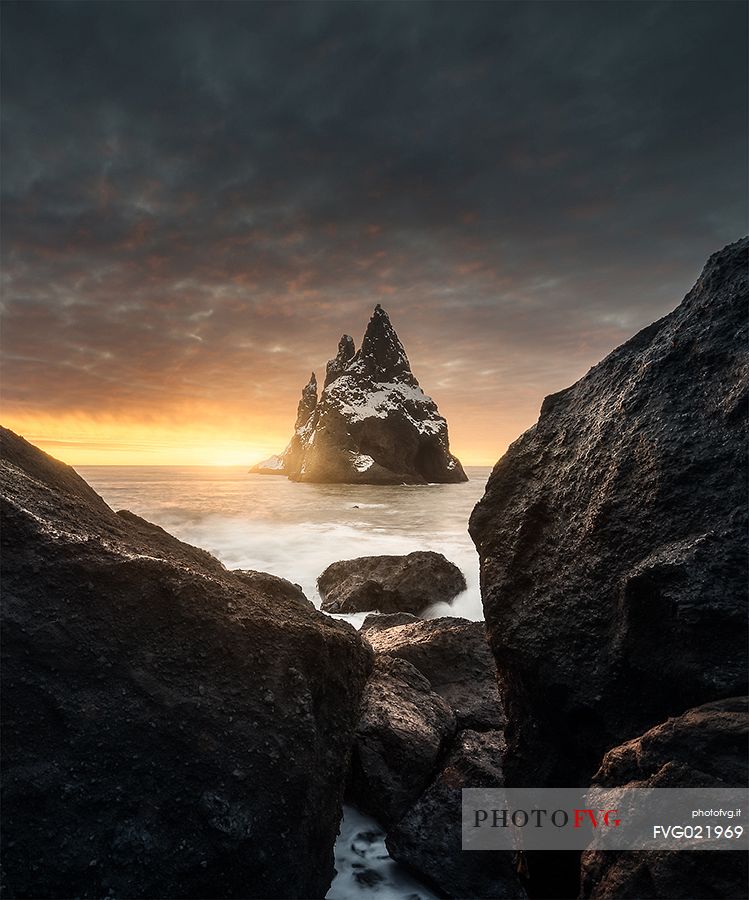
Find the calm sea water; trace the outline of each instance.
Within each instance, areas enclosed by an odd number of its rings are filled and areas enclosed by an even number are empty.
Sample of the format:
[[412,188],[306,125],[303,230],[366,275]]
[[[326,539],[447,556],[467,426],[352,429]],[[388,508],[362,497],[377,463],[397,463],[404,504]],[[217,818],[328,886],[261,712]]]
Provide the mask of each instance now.
[[[478,558],[466,529],[470,512],[483,493],[490,469],[486,467],[467,467],[469,482],[456,485],[392,486],[315,485],[294,483],[281,476],[251,475],[244,468],[216,467],[78,467],[79,472],[115,510],[128,509],[159,525],[182,540],[211,551],[228,567],[256,569],[281,576],[301,585],[306,595],[319,606],[315,579],[333,561],[367,555],[408,553],[414,550],[438,550],[463,570],[469,588],[448,607],[444,603],[432,608],[426,615],[460,615],[475,620],[483,618],[478,585]],[[361,617],[348,617],[358,625]]]
[[[424,615],[459,615],[475,620],[483,618],[478,585],[478,559],[466,529],[470,512],[483,493],[490,468],[468,467],[469,482],[458,485],[399,486],[394,487],[295,484],[280,476],[249,475],[244,468],[183,467],[100,467],[78,467],[78,471],[115,510],[128,509],[159,525],[182,540],[210,551],[229,568],[257,569],[282,576],[301,585],[306,595],[319,606],[316,578],[331,562],[363,555],[400,554],[416,550],[439,550],[465,573],[468,587],[451,605],[437,604]],[[381,829],[375,821],[351,807],[345,807],[335,851],[336,875],[327,900],[436,900],[435,895],[389,858]],[[358,627],[365,614],[344,617]]]

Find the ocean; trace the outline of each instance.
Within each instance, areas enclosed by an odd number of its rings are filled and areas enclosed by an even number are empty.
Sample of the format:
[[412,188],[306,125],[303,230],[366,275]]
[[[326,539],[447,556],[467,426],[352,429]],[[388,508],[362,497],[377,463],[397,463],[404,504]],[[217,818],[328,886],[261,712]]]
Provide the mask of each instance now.
[[[426,616],[453,614],[474,620],[483,619],[478,580],[478,559],[467,530],[468,517],[476,502],[482,497],[490,467],[467,467],[468,482],[461,484],[410,486],[325,485],[294,483],[282,476],[251,475],[242,467],[141,467],[87,466],[76,469],[114,510],[127,509],[159,525],[183,541],[207,549],[229,568],[255,569],[278,575],[300,585],[309,599],[319,606],[316,579],[326,566],[338,560],[377,554],[402,554],[417,550],[434,550],[442,553],[464,571],[468,589],[451,604],[439,604],[427,611]],[[343,616],[358,626],[365,616]]]
[[[478,580],[478,558],[466,528],[471,510],[483,494],[490,467],[466,467],[469,482],[455,485],[389,486],[296,484],[281,476],[249,475],[245,467],[139,467],[87,466],[76,469],[112,508],[129,510],[162,527],[180,539],[210,551],[229,568],[255,569],[278,575],[300,585],[309,599],[319,606],[316,578],[333,561],[368,555],[407,553],[418,549],[439,551],[463,570],[468,588],[450,604],[435,604],[424,616],[453,615],[476,620],[483,619]],[[378,823],[351,807],[345,807],[335,854],[337,875],[329,891],[327,900],[416,900],[435,900],[434,895],[389,858]],[[364,613],[342,617],[358,627],[365,617]]]

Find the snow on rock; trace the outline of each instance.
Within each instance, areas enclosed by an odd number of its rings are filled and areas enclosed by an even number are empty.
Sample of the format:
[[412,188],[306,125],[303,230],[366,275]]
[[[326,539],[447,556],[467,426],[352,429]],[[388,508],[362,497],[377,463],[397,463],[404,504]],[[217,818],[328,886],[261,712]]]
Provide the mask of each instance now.
[[369,469],[374,463],[372,456],[362,455],[357,455],[354,459],[354,466],[359,472],[363,472]]
[[284,456],[275,454],[265,460],[258,463],[252,467],[251,471],[255,473],[266,474],[285,474]]
[[283,472],[293,480],[326,483],[416,484],[466,481],[466,477],[459,460],[450,453],[447,422],[439,413],[436,403],[424,393],[411,370],[407,355],[385,310],[378,304],[375,308],[358,352],[350,335],[341,337],[336,357],[327,363],[324,388],[318,400],[315,373],[302,392],[293,438],[281,457],[281,469],[261,463],[251,470],[262,474]]

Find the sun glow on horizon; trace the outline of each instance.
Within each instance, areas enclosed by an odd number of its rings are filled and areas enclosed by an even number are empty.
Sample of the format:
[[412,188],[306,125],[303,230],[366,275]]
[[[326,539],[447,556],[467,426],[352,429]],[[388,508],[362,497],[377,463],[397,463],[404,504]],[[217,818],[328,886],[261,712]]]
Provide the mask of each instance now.
[[[3,424],[48,454],[72,466],[177,466],[248,467],[282,451],[288,442],[291,432],[291,423],[284,428],[254,429],[251,416],[240,426],[220,427],[212,423],[196,422],[187,424],[170,421],[142,422],[135,418],[93,417],[74,414],[56,416],[20,414],[5,416]],[[475,448],[473,453],[453,441],[451,448],[465,466],[492,466],[506,448],[498,447],[497,452],[487,455],[487,447]]]
[[5,416],[5,425],[50,455],[72,466],[107,465],[161,466],[249,466],[278,451],[283,438],[273,432],[253,433],[251,427],[219,429],[203,423],[176,425],[170,422],[140,422],[136,420],[107,418],[102,420],[73,415],[55,416]]

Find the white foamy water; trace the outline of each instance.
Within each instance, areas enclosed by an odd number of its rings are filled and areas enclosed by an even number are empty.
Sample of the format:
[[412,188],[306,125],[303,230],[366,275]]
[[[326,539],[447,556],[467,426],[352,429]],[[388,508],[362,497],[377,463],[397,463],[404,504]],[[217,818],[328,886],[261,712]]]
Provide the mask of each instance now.
[[351,807],[344,807],[344,814],[335,848],[335,867],[337,873],[325,900],[408,900],[437,900],[436,896],[389,857],[385,844],[385,834],[375,821]]
[[[412,486],[322,485],[292,483],[282,476],[249,475],[243,467],[119,467],[78,467],[79,472],[115,510],[128,509],[159,525],[182,540],[210,551],[229,568],[255,569],[279,575],[301,585],[306,595],[319,607],[316,578],[333,561],[367,555],[402,554],[417,550],[434,550],[442,553],[463,571],[468,587],[451,605],[439,604],[427,611],[426,616],[451,614],[475,620],[483,619],[478,580],[478,559],[466,528],[470,512],[483,493],[489,467],[467,467],[469,482],[463,484]],[[345,617],[359,626],[362,615]]]
[[[490,468],[466,468],[470,481],[459,485],[395,486],[314,485],[293,483],[281,476],[249,475],[244,468],[181,467],[98,467],[78,467],[78,471],[115,510],[127,509],[159,525],[182,540],[210,551],[229,568],[255,569],[279,575],[301,585],[306,595],[319,607],[316,578],[333,561],[367,555],[402,554],[417,550],[437,550],[460,567],[466,578],[468,589],[451,604],[436,604],[425,615],[456,615],[475,620],[483,618],[478,581],[478,559],[466,528],[470,512],[483,493]],[[388,857],[381,826],[352,807],[345,807],[335,851],[336,875],[326,900],[436,900],[436,896]],[[359,627],[365,613],[343,617]]]

